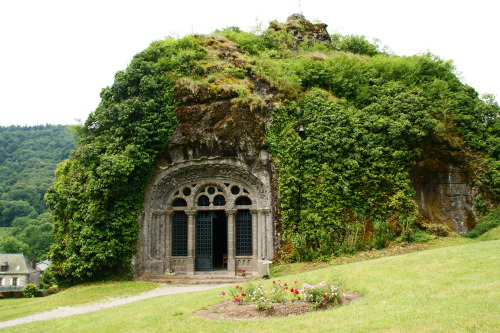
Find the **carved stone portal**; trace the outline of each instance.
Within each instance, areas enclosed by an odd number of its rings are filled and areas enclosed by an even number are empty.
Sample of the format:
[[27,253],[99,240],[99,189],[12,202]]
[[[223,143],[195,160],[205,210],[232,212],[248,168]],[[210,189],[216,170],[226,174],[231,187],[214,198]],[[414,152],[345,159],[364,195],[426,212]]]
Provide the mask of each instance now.
[[275,248],[275,227],[270,212],[273,206],[270,190],[271,176],[268,170],[262,169],[255,171],[237,159],[223,158],[206,158],[195,161],[191,160],[159,167],[147,190],[143,214],[140,219],[141,226],[138,251],[134,261],[137,278],[146,278],[157,275],[164,275],[175,270],[176,274],[189,276],[206,274],[222,276],[233,276],[244,271],[246,275],[257,276],[267,272],[266,261],[274,258]]

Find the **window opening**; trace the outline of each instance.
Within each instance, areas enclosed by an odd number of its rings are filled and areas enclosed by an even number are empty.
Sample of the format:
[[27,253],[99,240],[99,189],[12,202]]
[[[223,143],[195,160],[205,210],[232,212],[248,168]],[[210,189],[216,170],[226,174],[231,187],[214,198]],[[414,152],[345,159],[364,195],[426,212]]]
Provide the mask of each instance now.
[[240,193],[240,188],[237,186],[233,186],[231,189],[231,193],[234,195],[236,195]]
[[187,256],[188,230],[188,220],[187,215],[183,212],[175,212],[173,216],[172,223],[172,256]]
[[252,217],[250,211],[246,210],[238,210],[236,217],[236,256],[248,256],[252,255]]
[[183,193],[185,196],[189,196],[191,193],[191,189],[187,187],[183,189]]
[[215,188],[213,187],[209,187],[207,191],[210,195],[214,194],[215,192]]
[[198,206],[209,206],[210,204],[209,198],[205,195],[203,195],[198,198]]
[[216,195],[218,196],[215,196],[213,204],[215,205],[213,206],[224,206],[226,204],[226,200],[225,200],[224,196],[220,195]]
[[186,200],[185,200],[181,198],[178,198],[173,201],[173,206],[176,207],[186,207],[187,205],[187,204]]
[[251,199],[245,196],[244,196],[237,198],[237,200],[235,202],[236,205],[252,205],[252,203]]

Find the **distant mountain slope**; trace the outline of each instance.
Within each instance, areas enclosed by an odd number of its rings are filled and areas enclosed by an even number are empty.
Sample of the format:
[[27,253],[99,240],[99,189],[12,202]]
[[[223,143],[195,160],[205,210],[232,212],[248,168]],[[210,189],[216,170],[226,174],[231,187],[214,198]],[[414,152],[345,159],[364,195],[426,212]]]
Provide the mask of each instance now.
[[43,199],[47,190],[54,180],[56,165],[67,158],[74,147],[73,136],[69,131],[67,126],[59,125],[40,125],[27,127],[16,126],[0,127],[0,227],[12,227],[11,236],[0,239],[0,252],[24,252],[30,254],[34,251],[41,252],[46,252],[51,241],[50,231],[51,227],[48,217],[48,208]]

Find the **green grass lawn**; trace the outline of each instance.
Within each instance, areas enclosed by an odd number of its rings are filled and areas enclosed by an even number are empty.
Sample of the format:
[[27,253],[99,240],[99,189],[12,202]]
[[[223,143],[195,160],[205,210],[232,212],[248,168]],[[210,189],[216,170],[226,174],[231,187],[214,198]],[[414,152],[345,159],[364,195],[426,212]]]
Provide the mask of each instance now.
[[284,282],[294,281],[314,283],[324,280],[339,285],[343,288],[363,293],[363,299],[348,306],[299,316],[236,322],[212,321],[201,317],[193,316],[194,312],[220,302],[219,294],[223,289],[158,297],[86,314],[6,328],[10,332],[219,332],[326,332],[498,332],[500,328],[500,242],[497,229],[483,235],[482,239],[498,239],[489,241],[468,240],[463,244],[340,265],[279,277]]
[[0,300],[0,322],[50,310],[63,306],[69,306],[94,302],[108,298],[136,294],[156,288],[158,284],[141,282],[106,282],[77,286],[64,290],[57,294],[42,298],[24,299],[4,299]]

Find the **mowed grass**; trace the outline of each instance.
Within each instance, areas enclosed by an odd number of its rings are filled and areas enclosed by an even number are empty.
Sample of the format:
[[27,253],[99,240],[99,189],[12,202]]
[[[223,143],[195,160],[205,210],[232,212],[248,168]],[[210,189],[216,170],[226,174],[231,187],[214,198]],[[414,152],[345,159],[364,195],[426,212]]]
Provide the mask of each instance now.
[[50,310],[63,306],[71,306],[94,302],[114,297],[137,294],[146,291],[156,288],[158,285],[153,283],[139,282],[103,282],[73,287],[62,291],[57,294],[42,298],[18,299],[4,299],[0,300],[0,322]]
[[[294,281],[314,283],[324,280],[337,284],[344,288],[363,293],[363,298],[349,306],[292,317],[268,318],[252,321],[215,321],[192,315],[197,311],[221,301],[219,294],[224,288],[208,291],[164,296],[86,314],[23,325],[6,329],[10,332],[215,332],[436,332],[500,332],[500,240],[478,241],[473,240],[465,244],[440,248],[312,270],[278,278],[285,283]],[[485,236],[494,238],[495,230]]]

